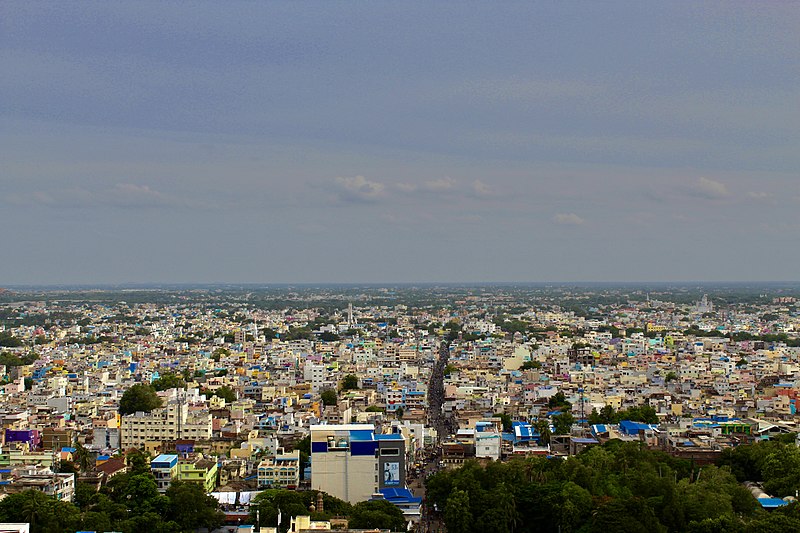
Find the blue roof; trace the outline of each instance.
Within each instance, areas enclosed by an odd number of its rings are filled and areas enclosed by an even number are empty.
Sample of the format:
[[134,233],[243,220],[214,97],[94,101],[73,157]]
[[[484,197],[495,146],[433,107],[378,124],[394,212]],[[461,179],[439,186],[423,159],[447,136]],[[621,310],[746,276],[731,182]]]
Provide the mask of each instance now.
[[657,425],[651,424],[647,424],[628,420],[624,420],[619,423],[619,427],[620,431],[626,434],[633,434],[637,433],[642,430],[652,430],[657,429]]
[[770,509],[789,505],[787,504],[789,503],[779,498],[759,498],[758,500],[763,508],[770,508]]
[[158,456],[151,462],[170,462],[178,459],[178,455],[172,454],[162,454]]
[[386,500],[392,503],[420,503],[423,498],[413,496],[413,494],[408,488],[385,488],[380,491]]
[[350,430],[350,436],[351,440],[358,441],[370,441],[374,440],[374,432],[371,430]]
[[402,435],[398,434],[377,434],[379,435],[375,435],[375,439],[378,440],[403,440],[403,439]]

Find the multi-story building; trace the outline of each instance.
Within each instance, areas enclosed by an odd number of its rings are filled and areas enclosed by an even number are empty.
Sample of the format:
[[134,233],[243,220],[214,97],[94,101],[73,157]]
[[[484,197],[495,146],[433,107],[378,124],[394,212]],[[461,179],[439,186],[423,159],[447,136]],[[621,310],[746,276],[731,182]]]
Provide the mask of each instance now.
[[70,502],[73,500],[75,489],[75,475],[64,473],[49,473],[47,474],[23,474],[13,480],[12,485],[14,489],[23,490],[38,490],[58,500]]
[[166,492],[173,479],[177,479],[178,469],[178,456],[170,454],[162,454],[151,461],[151,471],[155,479],[159,492]]
[[405,441],[401,434],[377,435],[373,424],[348,424],[346,425],[311,425],[311,433],[312,487],[353,503],[370,499],[375,494],[384,489],[405,487]]
[[172,401],[163,408],[156,409],[149,413],[141,412],[121,417],[120,428],[120,444],[123,449],[134,447],[143,447],[147,442],[170,441],[180,439],[203,440],[212,438],[212,416],[207,410],[197,411],[191,411],[187,404],[176,401]]
[[273,457],[266,458],[259,463],[257,472],[258,488],[275,488],[294,489],[299,485],[300,479],[300,459],[299,450],[295,450],[289,453],[283,453],[282,450],[279,454]]
[[501,455],[501,432],[496,422],[492,421],[481,421],[476,424],[475,431],[475,453],[477,458],[487,458],[499,460]]
[[216,488],[217,482],[218,464],[216,461],[199,457],[199,458],[188,460],[179,460],[176,479],[180,481],[190,482],[199,484],[203,486],[206,492],[211,492]]

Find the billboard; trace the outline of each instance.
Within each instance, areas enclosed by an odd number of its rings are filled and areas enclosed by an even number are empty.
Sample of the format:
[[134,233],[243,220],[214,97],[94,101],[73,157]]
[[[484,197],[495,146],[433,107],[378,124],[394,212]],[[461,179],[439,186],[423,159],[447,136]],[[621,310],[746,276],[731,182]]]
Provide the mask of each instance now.
[[400,462],[385,462],[384,465],[384,486],[391,486],[400,484]]

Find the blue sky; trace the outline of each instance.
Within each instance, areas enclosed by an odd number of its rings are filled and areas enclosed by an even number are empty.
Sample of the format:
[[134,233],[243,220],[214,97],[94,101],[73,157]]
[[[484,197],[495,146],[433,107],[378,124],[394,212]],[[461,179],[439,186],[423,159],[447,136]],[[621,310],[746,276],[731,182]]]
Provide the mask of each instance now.
[[0,283],[509,281],[797,280],[800,249],[800,9],[794,2],[399,2],[198,2],[40,3],[11,1],[0,4],[0,212],[6,252],[0,264]]

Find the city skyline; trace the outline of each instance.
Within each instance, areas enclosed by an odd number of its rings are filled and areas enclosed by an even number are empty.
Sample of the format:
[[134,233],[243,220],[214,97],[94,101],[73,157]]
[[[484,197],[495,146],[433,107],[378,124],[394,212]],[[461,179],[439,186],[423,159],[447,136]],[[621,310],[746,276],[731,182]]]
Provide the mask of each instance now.
[[8,252],[0,264],[0,285],[227,283],[311,283],[765,281],[797,279],[800,192],[799,117],[800,13],[792,3],[548,4],[329,4],[161,3],[60,5],[10,2],[0,7],[0,67],[11,75],[0,78],[0,218]]

